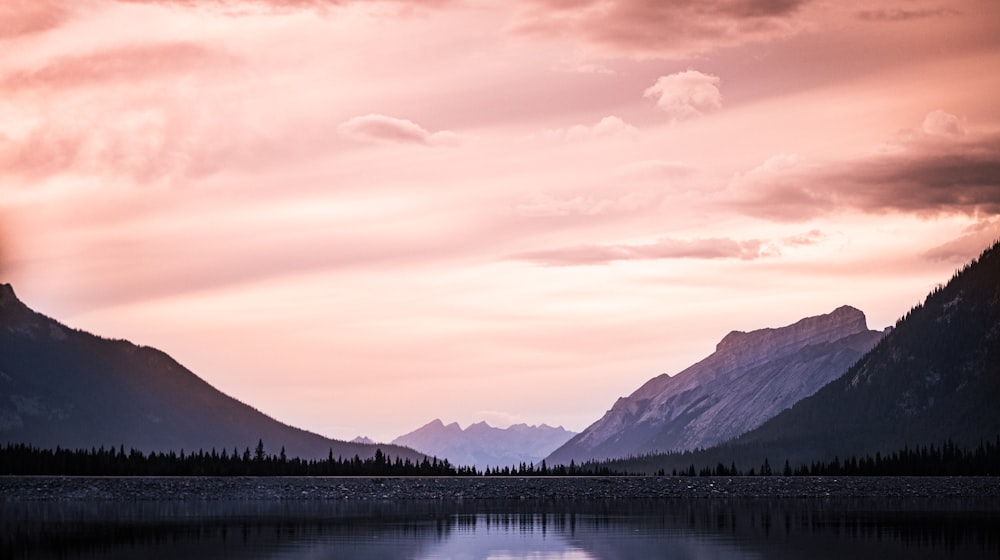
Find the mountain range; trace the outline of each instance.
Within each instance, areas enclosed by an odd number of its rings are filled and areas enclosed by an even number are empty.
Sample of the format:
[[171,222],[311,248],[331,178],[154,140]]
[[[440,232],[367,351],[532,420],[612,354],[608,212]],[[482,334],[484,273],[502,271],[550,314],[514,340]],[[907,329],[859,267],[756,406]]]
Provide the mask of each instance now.
[[[609,463],[615,470],[646,471],[735,462],[745,469],[765,459],[808,462],[951,440],[966,447],[1000,436],[1000,245],[998,241],[885,331],[868,330],[863,312],[848,306],[783,327],[727,334],[708,357],[673,376],[659,375],[619,401],[601,418],[576,436],[560,427],[516,425],[502,431],[483,422],[466,427],[434,421],[379,448],[390,456],[422,461],[424,453],[479,468],[537,462],[544,457],[549,465],[627,457]],[[288,426],[218,391],[162,351],[75,330],[26,307],[8,284],[0,284],[0,443],[27,443],[41,448],[120,446],[145,450],[246,449],[262,439],[269,454],[284,448],[288,456],[307,458],[373,456],[377,447],[364,441],[342,442]]]
[[[377,446],[339,441],[286,425],[219,391],[158,349],[136,345],[124,340],[110,340],[68,327],[30,309],[18,299],[10,284],[0,284],[0,442],[25,443],[44,448],[126,447],[144,451],[232,449],[253,449],[261,439],[268,454],[277,454],[282,447],[290,457],[310,458],[373,456]],[[408,448],[381,444],[382,453],[419,462],[424,456]]]
[[444,424],[439,418],[431,422],[414,431],[396,438],[392,443],[416,449],[428,455],[447,458],[452,464],[468,466],[472,465],[480,469],[518,465],[522,463],[533,464],[539,461],[576,434],[561,427],[552,427],[544,424],[536,426],[517,424],[504,429],[494,427],[485,422],[473,423],[463,430],[458,423]]
[[950,439],[961,445],[972,446],[1000,435],[1000,242],[955,274],[947,284],[936,289],[905,315],[873,351],[825,388],[735,442],[742,445],[778,446],[792,450],[811,450],[814,456],[879,451],[890,445],[922,445]]
[[636,472],[687,468],[691,464],[712,466],[734,462],[741,468],[752,468],[769,458],[773,465],[783,458],[799,464],[933,445],[949,440],[967,449],[1000,437],[1000,242],[996,242],[908,312],[876,346],[841,375],[820,390],[731,442],[693,453],[650,456],[615,462],[615,467]]
[[659,452],[690,450],[714,445],[736,437],[756,427],[841,375],[883,336],[882,332],[867,329],[865,314],[855,308],[843,306],[827,314],[803,319],[786,327],[761,329],[750,332],[732,331],[719,342],[714,353],[673,376],[663,374],[648,381],[628,397],[620,398],[605,415],[545,458],[549,464],[566,464]]

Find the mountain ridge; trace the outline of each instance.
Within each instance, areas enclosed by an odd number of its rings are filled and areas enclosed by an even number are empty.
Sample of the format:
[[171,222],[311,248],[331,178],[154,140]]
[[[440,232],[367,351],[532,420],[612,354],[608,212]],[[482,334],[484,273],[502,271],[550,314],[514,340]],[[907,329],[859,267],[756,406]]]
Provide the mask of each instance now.
[[553,427],[543,423],[539,425],[515,424],[505,428],[494,427],[483,421],[472,423],[464,429],[456,422],[445,424],[439,419],[435,419],[421,427],[394,439],[393,443],[413,448],[426,454],[448,459],[452,464],[474,466],[478,468],[511,466],[523,463],[534,464],[575,434],[561,427]]
[[776,469],[782,459],[796,465],[833,461],[847,457],[891,453],[905,448],[912,450],[945,442],[969,449],[990,441],[1000,441],[1000,305],[1000,239],[929,294],[896,322],[895,327],[841,376],[749,432],[721,445],[688,453],[653,455],[609,462],[609,467],[637,472],[652,472],[735,463],[740,469],[757,468],[767,459]]
[[850,306],[842,306],[826,314],[805,318],[784,327],[759,329],[751,332],[731,331],[716,346],[716,351],[673,376],[662,374],[647,381],[629,396],[619,398],[605,415],[546,458],[549,464],[602,460],[634,454],[692,449],[713,445],[740,435],[831,381],[874,345],[884,333],[868,329],[864,313]]
[[937,442],[949,439],[964,445],[973,445],[1000,434],[1000,369],[1000,245],[998,241],[953,275],[948,283],[937,287],[898,321],[892,333],[842,376],[813,396],[741,438],[740,443],[759,444],[812,435],[814,440],[831,443],[825,454],[842,450],[831,439],[845,433],[856,435],[853,447],[862,452],[875,451],[882,444],[869,436],[874,433],[897,433],[906,444]]
[[[0,441],[46,447],[79,448],[122,445],[146,451],[251,448],[261,439],[270,454],[283,447],[289,457],[326,458],[330,452],[335,456],[367,458],[374,455],[376,446],[343,442],[287,425],[240,401],[220,392],[161,350],[123,340],[112,340],[71,328],[54,319],[34,311],[18,299],[11,284],[0,284]],[[383,453],[419,461],[424,455],[398,446],[382,445]]]

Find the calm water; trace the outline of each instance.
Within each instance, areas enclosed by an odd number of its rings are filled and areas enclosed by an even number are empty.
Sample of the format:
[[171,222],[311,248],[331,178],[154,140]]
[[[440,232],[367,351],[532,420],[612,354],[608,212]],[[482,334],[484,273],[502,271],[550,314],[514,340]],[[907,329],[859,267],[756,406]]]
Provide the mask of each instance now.
[[0,558],[139,558],[398,559],[584,560],[833,558],[840,559],[1000,558],[1000,512],[991,506],[928,501],[818,500],[690,500],[668,501],[549,502],[391,503],[298,502],[290,501],[119,503],[0,502]]

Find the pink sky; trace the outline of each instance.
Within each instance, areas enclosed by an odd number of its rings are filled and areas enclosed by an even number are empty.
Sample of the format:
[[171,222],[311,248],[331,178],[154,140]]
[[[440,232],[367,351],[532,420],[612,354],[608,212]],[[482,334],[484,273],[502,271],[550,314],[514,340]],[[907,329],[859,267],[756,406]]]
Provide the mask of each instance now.
[[431,420],[548,423],[580,431],[651,376],[678,371],[707,355],[728,331],[780,326],[848,304],[866,311],[870,328],[884,328],[1000,235],[1000,8],[995,0],[854,2],[794,0],[427,0],[421,1],[283,0],[13,0],[0,8],[0,274],[31,307],[78,328],[163,349],[218,388],[286,422],[334,437],[389,440]]

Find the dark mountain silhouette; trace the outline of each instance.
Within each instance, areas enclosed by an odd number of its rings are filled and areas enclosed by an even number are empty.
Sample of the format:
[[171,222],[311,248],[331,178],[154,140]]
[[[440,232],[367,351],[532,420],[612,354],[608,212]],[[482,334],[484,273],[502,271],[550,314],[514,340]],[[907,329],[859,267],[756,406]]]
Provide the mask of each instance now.
[[[254,449],[259,439],[263,440],[267,454],[277,454],[283,446],[288,457],[326,458],[331,450],[334,457],[373,457],[377,446],[337,441],[281,423],[217,390],[164,353],[153,348],[138,346],[124,340],[110,340],[69,328],[26,307],[16,296],[10,284],[0,284],[0,441],[29,444],[44,448],[84,448],[121,445],[146,451],[231,449]],[[424,455],[402,447],[382,445],[383,454],[420,461]]]
[[879,344],[840,377],[752,431],[727,444],[686,455],[650,456],[614,463],[613,467],[647,471],[681,469],[693,464],[701,466],[736,463],[741,469],[756,468],[766,457],[777,471],[779,461],[788,460],[794,465],[854,456],[871,455],[920,446],[940,445],[947,440],[967,449],[996,439],[1000,432],[1000,241],[954,275],[948,283],[932,291],[921,304],[911,309]]
[[879,340],[884,333],[867,329],[864,313],[844,305],[828,314],[803,319],[789,326],[745,332],[732,331],[719,342],[713,354],[673,376],[664,374],[650,380],[628,397],[619,399],[603,417],[547,457],[548,465],[565,464],[658,452],[685,450],[708,447],[733,438],[757,426],[839,376]]
[[484,422],[472,424],[463,430],[457,423],[445,424],[437,419],[416,430],[397,438],[392,443],[414,448],[426,454],[448,459],[454,465],[475,466],[479,469],[536,463],[575,434],[560,427],[552,427],[544,424],[536,426],[517,424],[504,429],[494,427]]
[[772,447],[805,458],[873,452],[891,448],[937,443],[949,439],[962,446],[972,446],[1000,435],[1000,243],[996,243],[977,259],[959,271],[944,285],[931,292],[922,303],[908,312],[878,346],[841,377],[791,409],[738,440],[739,444]]

